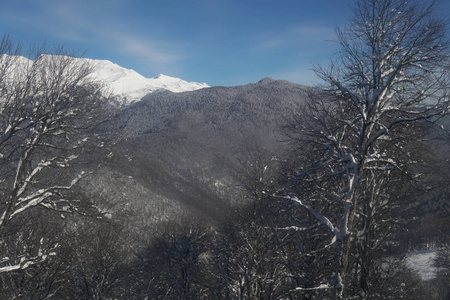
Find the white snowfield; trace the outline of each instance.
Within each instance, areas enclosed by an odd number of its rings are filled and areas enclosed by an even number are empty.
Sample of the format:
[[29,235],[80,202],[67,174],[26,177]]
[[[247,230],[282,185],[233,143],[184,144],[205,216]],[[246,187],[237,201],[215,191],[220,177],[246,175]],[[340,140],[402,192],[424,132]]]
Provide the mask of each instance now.
[[436,257],[436,250],[423,250],[425,251],[410,252],[406,258],[406,263],[408,267],[416,272],[420,276],[422,280],[429,280],[435,278],[437,274],[437,269],[434,264],[434,260]]
[[158,76],[151,78],[146,78],[133,70],[124,68],[107,60],[95,60],[89,59],[87,60],[94,65],[94,71],[91,76],[95,79],[105,84],[111,94],[112,98],[122,106],[138,101],[147,94],[160,90],[167,90],[175,93],[196,90],[209,87],[206,83],[188,82],[181,79],[160,74]]
[[[89,76],[93,79],[105,85],[105,90],[111,97],[114,103],[120,106],[125,106],[140,100],[149,93],[162,90],[167,90],[175,93],[196,90],[209,87],[206,83],[188,82],[181,79],[160,74],[152,78],[146,78],[133,70],[124,68],[110,61],[104,60],[98,60],[83,58],[74,58],[82,63],[88,62],[93,68],[93,73]],[[31,66],[32,61],[24,57],[18,57],[14,62],[18,65],[15,71],[21,70],[25,71]],[[4,62],[4,58],[8,56],[3,54],[0,58],[0,67]]]

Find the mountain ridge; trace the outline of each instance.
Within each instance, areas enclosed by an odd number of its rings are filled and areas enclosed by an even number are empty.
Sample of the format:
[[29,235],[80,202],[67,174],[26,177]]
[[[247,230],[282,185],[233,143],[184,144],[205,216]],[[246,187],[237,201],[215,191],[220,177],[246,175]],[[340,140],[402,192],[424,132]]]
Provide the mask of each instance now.
[[[108,60],[102,60],[86,58],[78,58],[74,57],[73,59],[81,64],[87,63],[93,69],[91,74],[88,75],[88,78],[103,84],[110,100],[110,102],[119,107],[123,107],[140,100],[146,95],[158,91],[165,90],[176,93],[196,90],[209,87],[206,83],[189,82],[182,79],[166,75],[160,74],[151,78],[146,78],[132,69],[128,69]],[[16,65],[15,72],[25,71],[32,66],[33,60],[27,58],[23,56],[11,56],[15,58],[14,62]],[[0,58],[0,64],[11,55],[4,54]],[[43,54],[44,59],[53,56],[49,54]]]
[[196,90],[209,87],[206,83],[188,82],[182,79],[161,74],[150,78],[145,77],[131,69],[127,69],[107,60],[102,60],[84,59],[94,66],[94,72],[90,75],[94,78],[104,83],[111,91],[112,99],[117,106],[126,106],[142,99],[147,94],[162,90],[165,90],[176,93]]
[[[115,203],[131,203],[126,207],[141,217],[145,216],[148,222],[158,223],[163,215],[165,220],[175,220],[185,213],[207,216],[217,219],[226,215],[228,211],[232,210],[234,201],[241,198],[236,175],[242,167],[241,162],[253,163],[246,154],[252,155],[254,149],[272,164],[272,158],[282,154],[288,145],[284,141],[283,128],[302,108],[308,87],[282,80],[265,80],[245,85],[230,87],[220,86],[180,93],[161,91],[148,94],[140,100],[118,110],[116,115],[100,131],[115,132],[119,135],[111,150],[112,155],[93,182],[88,183],[84,190],[93,192],[89,197],[97,199],[112,197]],[[126,195],[121,193],[127,189]]]

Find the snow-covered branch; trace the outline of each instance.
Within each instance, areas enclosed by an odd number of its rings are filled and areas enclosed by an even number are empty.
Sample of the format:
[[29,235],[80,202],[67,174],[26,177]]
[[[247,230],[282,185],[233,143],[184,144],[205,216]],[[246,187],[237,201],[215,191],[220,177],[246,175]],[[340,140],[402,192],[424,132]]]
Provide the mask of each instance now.
[[[18,262],[14,262],[10,263],[10,258],[6,257],[0,261],[0,274],[3,273],[21,270],[25,270],[30,267],[41,263],[49,259],[49,257],[56,255],[55,251],[59,246],[58,244],[46,251],[42,249],[43,245],[43,241],[41,238],[40,247],[36,256],[24,256],[20,257]],[[6,265],[2,267],[1,265]]]
[[325,225],[334,236],[332,240],[332,244],[333,243],[337,240],[341,240],[343,237],[342,232],[337,229],[329,219],[321,214],[317,211],[310,205],[306,203],[297,197],[295,196],[280,196],[274,195],[274,197],[287,199],[296,203],[308,210],[309,213],[313,216],[323,225]]
[[332,287],[328,284],[320,284],[320,285],[315,287],[307,288],[298,287],[293,290],[294,291],[312,291],[317,290],[330,289],[335,287]]

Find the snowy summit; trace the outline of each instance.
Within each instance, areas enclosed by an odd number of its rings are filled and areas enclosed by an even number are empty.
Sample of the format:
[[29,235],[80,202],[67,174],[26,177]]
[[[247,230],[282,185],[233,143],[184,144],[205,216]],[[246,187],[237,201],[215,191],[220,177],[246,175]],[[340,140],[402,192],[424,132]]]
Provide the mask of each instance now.
[[181,79],[160,74],[158,76],[151,78],[146,78],[133,70],[124,68],[116,64],[106,60],[96,60],[88,59],[89,62],[93,64],[94,70],[91,76],[95,79],[105,84],[111,94],[113,100],[122,106],[138,101],[147,94],[160,90],[166,90],[177,93],[180,92],[191,91],[203,88],[210,87],[205,83],[188,82]]

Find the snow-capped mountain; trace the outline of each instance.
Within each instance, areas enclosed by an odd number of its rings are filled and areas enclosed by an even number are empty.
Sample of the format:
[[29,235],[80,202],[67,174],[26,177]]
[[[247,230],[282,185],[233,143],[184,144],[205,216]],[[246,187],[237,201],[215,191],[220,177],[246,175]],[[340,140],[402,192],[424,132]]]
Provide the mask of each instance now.
[[196,90],[203,88],[210,87],[205,83],[188,82],[181,79],[160,74],[158,76],[151,78],[146,78],[133,70],[124,68],[116,64],[106,60],[101,60],[83,59],[90,62],[94,66],[94,71],[91,75],[93,78],[105,84],[108,90],[111,94],[112,99],[120,106],[125,106],[131,103],[138,101],[147,94],[160,90],[167,90],[175,93]]
[[[119,106],[125,106],[131,103],[138,101],[143,97],[149,93],[161,90],[166,90],[177,93],[179,92],[192,91],[204,88],[209,87],[206,83],[188,82],[181,79],[160,74],[152,78],[146,78],[133,70],[124,68],[110,61],[104,60],[99,60],[83,58],[74,58],[82,64],[87,63],[93,67],[93,72],[89,75],[92,79],[105,85],[105,90],[111,98],[111,101]],[[7,74],[7,77],[16,77],[29,70],[33,62],[27,58],[23,57],[14,57],[14,61],[15,67],[13,72]],[[8,61],[8,55],[2,55],[0,58],[0,66]],[[44,55],[44,59],[51,57],[48,55]]]

